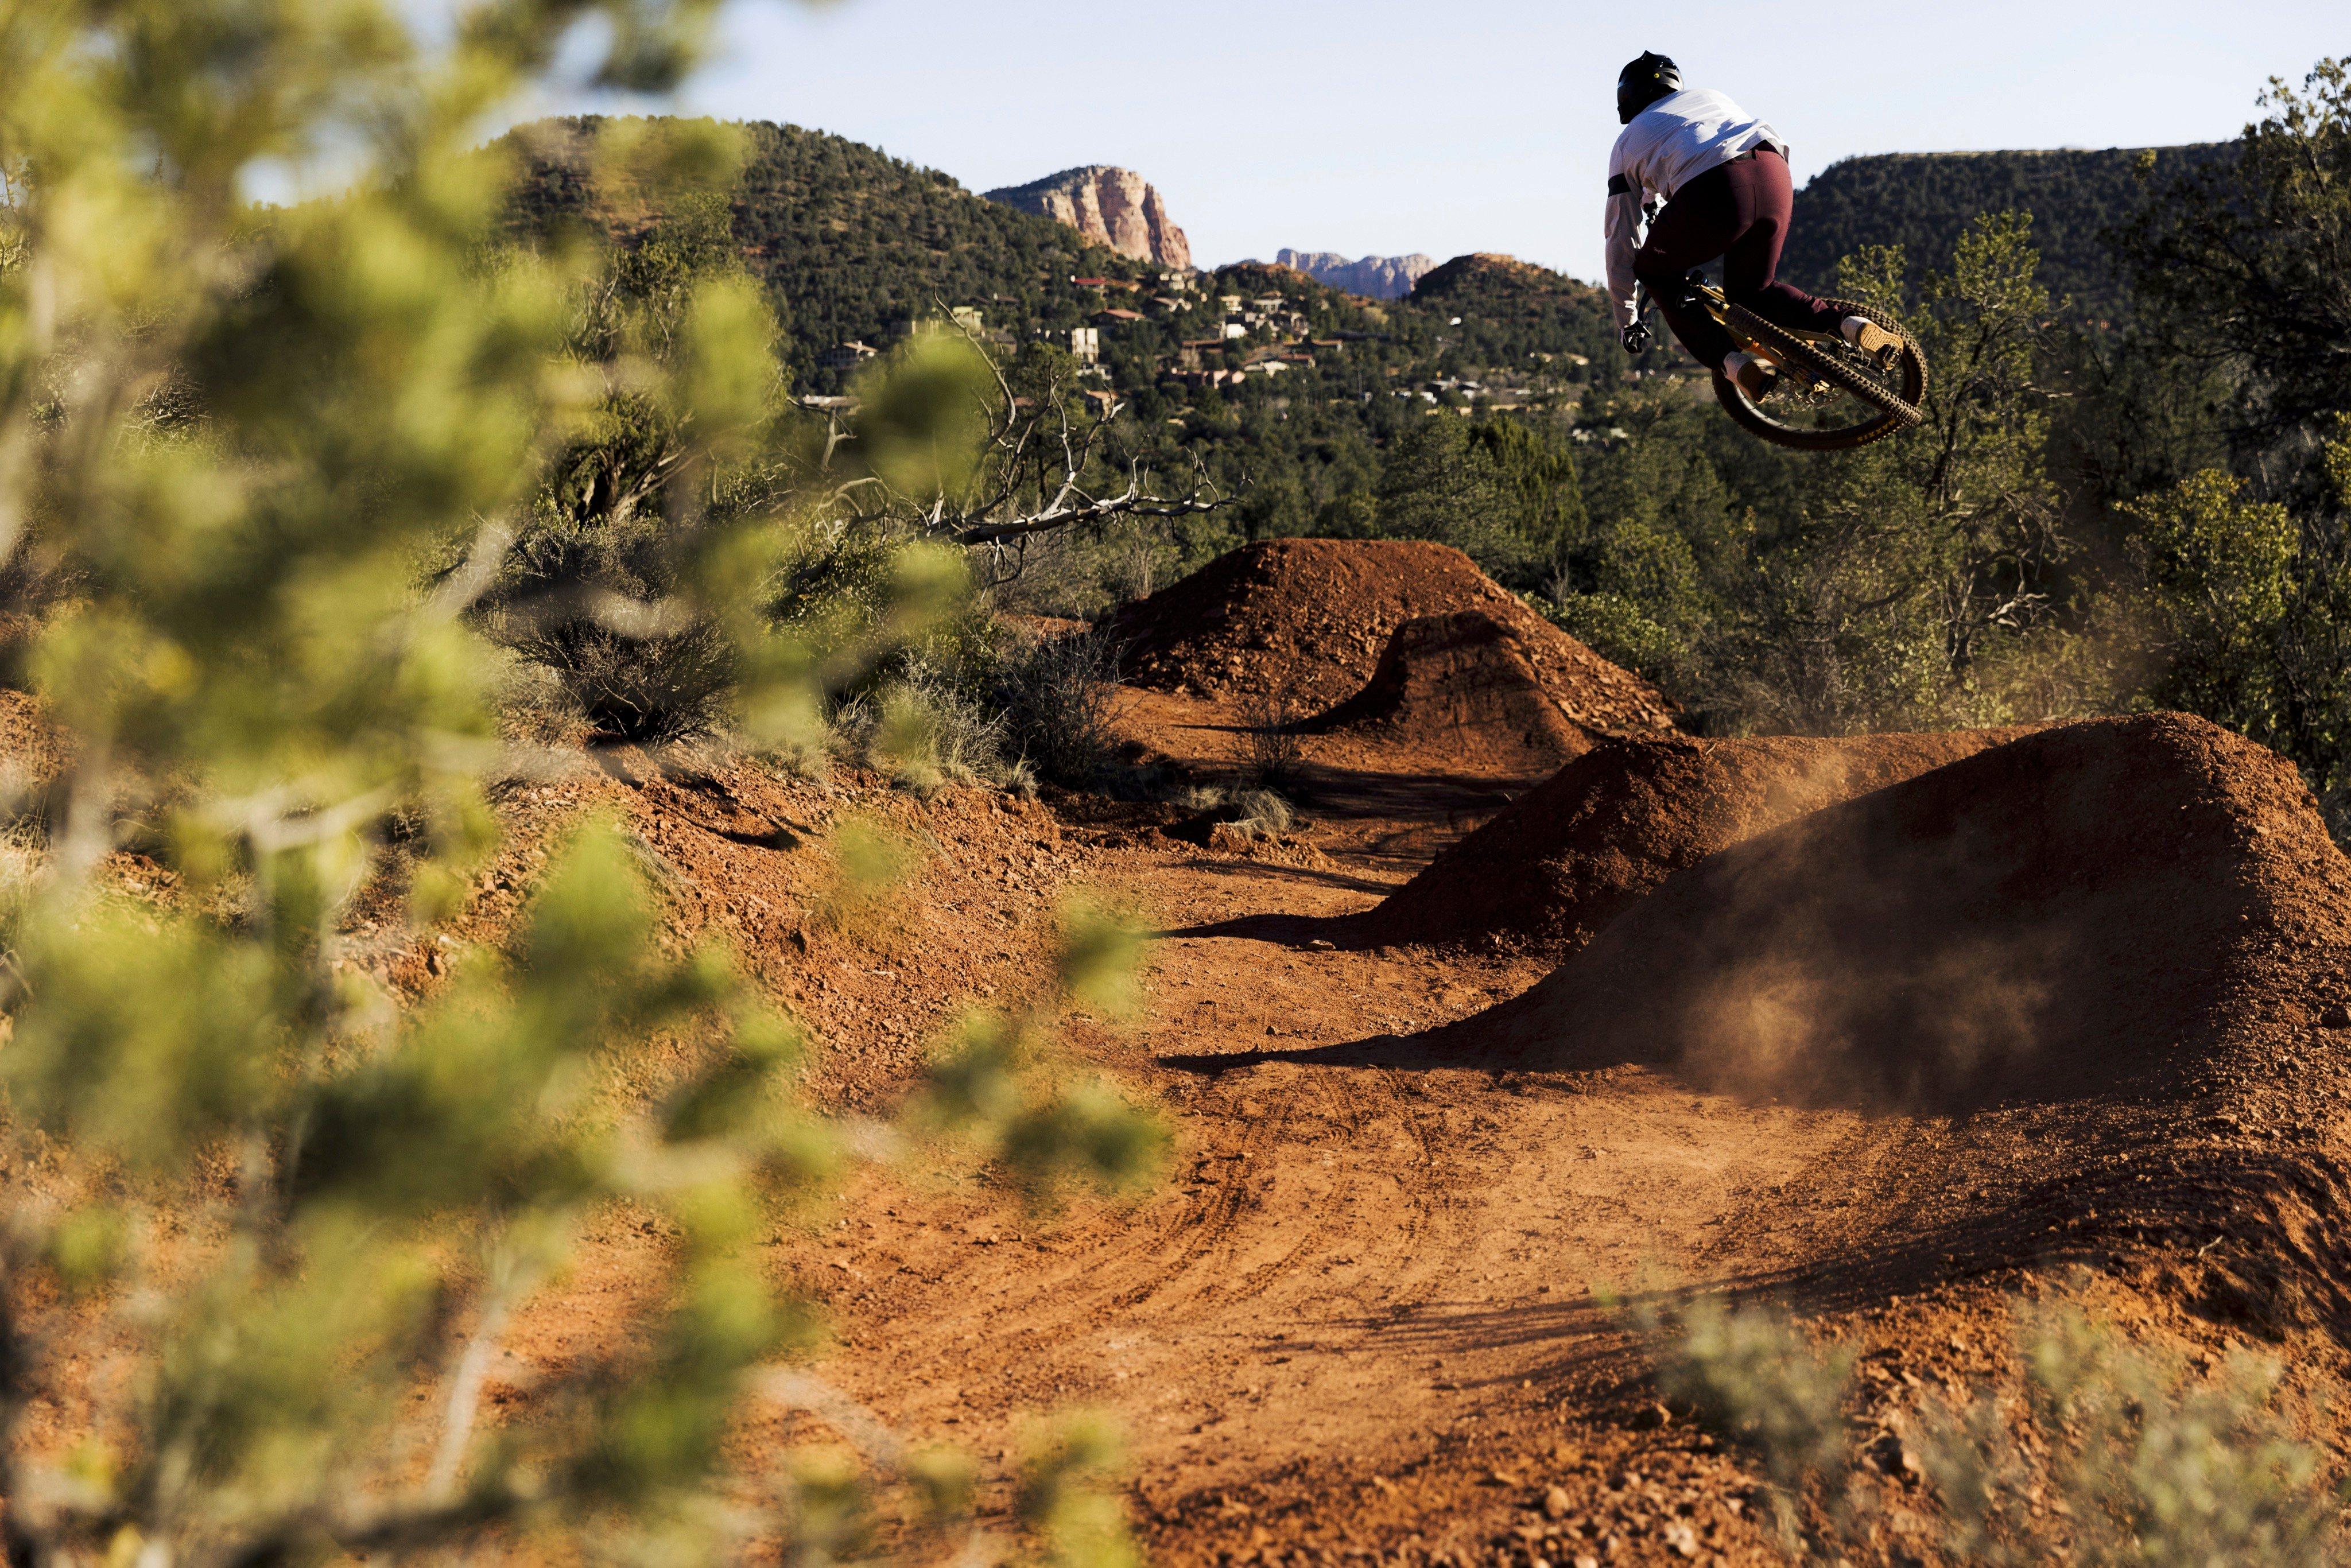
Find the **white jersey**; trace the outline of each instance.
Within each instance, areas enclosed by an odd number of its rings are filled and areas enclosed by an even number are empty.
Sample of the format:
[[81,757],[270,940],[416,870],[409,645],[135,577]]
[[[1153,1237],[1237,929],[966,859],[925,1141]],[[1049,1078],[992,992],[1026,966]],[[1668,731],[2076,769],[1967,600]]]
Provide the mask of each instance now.
[[1746,114],[1727,94],[1692,88],[1675,92],[1648,106],[1625,125],[1611,153],[1605,225],[1607,279],[1620,332],[1634,321],[1635,262],[1644,204],[1652,195],[1667,201],[1689,180],[1758,147],[1770,146],[1786,157],[1786,146],[1769,125]]

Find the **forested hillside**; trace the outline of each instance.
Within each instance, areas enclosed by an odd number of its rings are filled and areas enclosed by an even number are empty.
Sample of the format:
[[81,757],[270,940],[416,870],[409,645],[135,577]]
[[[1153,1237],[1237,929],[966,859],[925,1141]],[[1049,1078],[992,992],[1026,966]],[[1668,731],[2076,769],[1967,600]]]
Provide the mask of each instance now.
[[[747,267],[769,286],[800,366],[837,342],[883,340],[893,323],[956,306],[980,306],[990,328],[1005,323],[1072,327],[1101,302],[1072,295],[1067,281],[1074,275],[1140,279],[1152,270],[1089,242],[1063,224],[983,199],[948,177],[845,139],[790,125],[757,123],[743,127],[748,154],[734,204],[736,233]],[[515,133],[528,167],[519,205],[535,223],[588,215],[591,198],[582,182],[589,141],[601,122],[594,118],[542,122]],[[608,212],[593,215],[622,226],[653,214]]]
[[[1614,384],[1624,366],[1600,292],[1571,278],[1503,256],[1464,256],[1427,277],[1413,299],[1376,302],[1328,287],[1292,268],[1245,263],[1185,279],[1090,244],[1068,225],[981,198],[946,176],[834,136],[787,125],[748,125],[747,166],[729,200],[740,263],[768,287],[798,391],[828,394],[846,391],[857,364],[836,352],[846,342],[886,347],[904,322],[976,307],[993,354],[1115,397],[1127,451],[1162,469],[1197,465],[1237,502],[1182,541],[1186,560],[1249,537],[1368,528],[1387,450],[1398,432],[1433,410],[1454,414],[1573,408],[1589,388]],[[601,120],[544,121],[514,133],[526,166],[516,226],[541,234],[579,220],[632,244],[662,223],[664,201],[590,192],[582,176]],[[1081,340],[1100,363],[1074,362]]]
[[2122,285],[2100,231],[2138,209],[2150,172],[2159,183],[2231,152],[2232,143],[2206,143],[2160,149],[1886,154],[1841,160],[1799,190],[1782,272],[1801,286],[1823,290],[1834,286],[1838,260],[1868,245],[1900,245],[1915,260],[1942,258],[1972,221],[1983,213],[2030,212],[2043,282],[2057,298],[2070,300],[2074,313],[2095,319],[2113,316],[2123,297]]
[[1604,292],[1565,276],[1508,256],[1480,253],[1455,258],[1422,277],[1411,297],[1412,303],[1443,318],[1458,334],[1454,340],[1462,356],[1485,363],[1518,362],[1531,357],[1578,355],[1599,361],[1618,352],[1613,319]]

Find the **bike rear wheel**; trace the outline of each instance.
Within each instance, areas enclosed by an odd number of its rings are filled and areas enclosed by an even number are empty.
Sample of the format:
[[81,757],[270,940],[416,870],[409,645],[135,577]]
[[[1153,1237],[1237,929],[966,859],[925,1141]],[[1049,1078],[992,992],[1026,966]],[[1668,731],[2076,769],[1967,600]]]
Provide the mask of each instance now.
[[1915,341],[1889,314],[1855,300],[1829,299],[1823,302],[1843,315],[1859,315],[1898,335],[1901,343],[1886,361],[1876,361],[1839,340],[1813,342],[1800,338],[1733,304],[1728,313],[1731,330],[1770,352],[1782,371],[1773,387],[1759,401],[1719,371],[1713,379],[1716,397],[1734,422],[1766,441],[1799,450],[1844,450],[1861,446],[1917,423],[1928,381],[1927,364]]

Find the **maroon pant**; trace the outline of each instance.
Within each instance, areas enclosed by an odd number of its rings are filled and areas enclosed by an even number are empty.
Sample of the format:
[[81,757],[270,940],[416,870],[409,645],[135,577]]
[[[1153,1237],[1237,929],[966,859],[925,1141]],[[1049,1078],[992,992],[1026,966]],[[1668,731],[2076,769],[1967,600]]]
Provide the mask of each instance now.
[[1720,256],[1724,264],[1724,290],[1729,298],[1774,324],[1794,330],[1829,332],[1837,329],[1842,313],[1774,277],[1792,218],[1792,187],[1789,167],[1778,152],[1758,148],[1751,155],[1711,169],[1687,182],[1659,212],[1635,257],[1635,271],[1677,336],[1700,363],[1717,369],[1736,346],[1728,334],[1687,295],[1683,280],[1689,271]]

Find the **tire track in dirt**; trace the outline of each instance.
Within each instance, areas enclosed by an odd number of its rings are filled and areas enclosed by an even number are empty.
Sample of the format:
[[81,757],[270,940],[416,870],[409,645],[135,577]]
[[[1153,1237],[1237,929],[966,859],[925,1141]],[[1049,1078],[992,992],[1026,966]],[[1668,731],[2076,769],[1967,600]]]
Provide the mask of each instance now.
[[[1863,1123],[1803,1164],[1793,1175],[1772,1183],[1749,1183],[1733,1195],[1744,1202],[1737,1216],[1697,1252],[1697,1260],[1718,1273],[1733,1261],[1765,1256],[1776,1227],[1797,1226],[1805,1229],[1805,1253],[1855,1249],[1876,1236],[1899,1227],[1912,1204],[1911,1193],[1938,1153],[1938,1141],[1928,1129],[1901,1117]],[[1782,1256],[1775,1264],[1782,1271],[1809,1260]]]
[[[1150,1015],[1093,1056],[1165,1108],[1178,1134],[1178,1189],[1128,1210],[1087,1209],[1027,1242],[944,1254],[925,1284],[862,1308],[877,1331],[832,1364],[846,1384],[915,1439],[947,1437],[988,1457],[1009,1452],[1027,1413],[1080,1401],[1108,1410],[1125,1430],[1136,1491],[1177,1512],[1311,1464],[1332,1472],[1310,1507],[1344,1516],[1371,1479],[1447,1465],[1466,1435],[1518,1431],[1547,1449],[1567,1406],[1587,1410],[1593,1391],[1638,1385],[1640,1346],[1587,1288],[1657,1279],[1694,1286],[1788,1279],[1886,1218],[1906,1169],[1930,1157],[1917,1129],[1899,1120],[1733,1103],[1640,1071],[1553,1078],[1412,1057],[1415,1032],[1516,993],[1538,977],[1530,965],[1394,949],[1311,951],[1267,917],[1329,917],[1364,905],[1361,879],[1297,875],[1263,863],[1191,856],[1141,871],[1125,891],[1170,929],[1147,964]],[[1422,858],[1445,834],[1426,822],[1365,816],[1345,825],[1360,875],[1393,879],[1399,842]],[[908,1391],[907,1364],[941,1367],[934,1383]],[[1464,1478],[1463,1507],[1496,1501]]]

